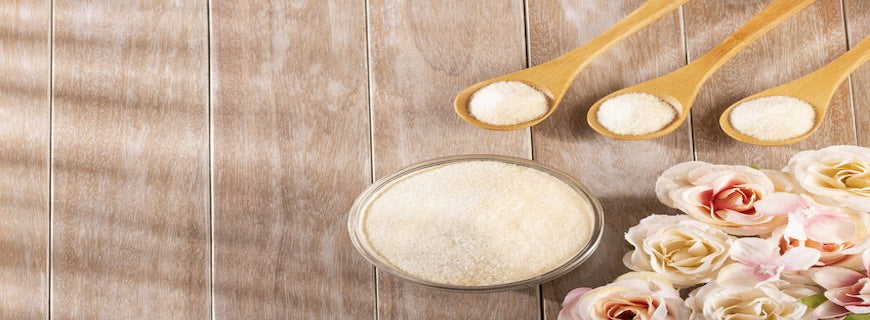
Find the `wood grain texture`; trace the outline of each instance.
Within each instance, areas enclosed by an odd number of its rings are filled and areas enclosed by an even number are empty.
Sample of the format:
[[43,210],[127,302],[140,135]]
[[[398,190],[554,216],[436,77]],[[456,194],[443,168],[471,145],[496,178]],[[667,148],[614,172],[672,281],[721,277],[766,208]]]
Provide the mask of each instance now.
[[[685,59],[678,11],[665,16],[612,49],[582,72],[567,95],[561,107],[546,121],[532,130],[536,160],[565,170],[581,181],[602,203],[605,213],[605,231],[602,244],[590,260],[576,270],[561,278],[543,285],[545,319],[556,319],[561,303],[568,291],[581,286],[593,287],[605,284],[626,271],[621,262],[626,249],[623,233],[645,216],[657,212],[666,212],[666,208],[656,200],[653,190],[656,177],[665,169],[673,164],[692,159],[689,128],[685,124],[671,134],[657,139],[641,141],[623,141],[606,138],[593,131],[586,123],[586,111],[595,101],[616,90],[668,73],[684,65]],[[597,0],[593,1],[529,0],[529,25],[531,64],[537,64],[553,58],[587,41],[625,16],[641,4],[642,0],[622,1]]]
[[[498,132],[482,130],[464,122],[453,112],[452,99],[462,88],[488,78],[523,68],[525,64],[523,1],[434,1],[370,0],[368,4],[371,70],[373,133],[375,177],[381,177],[412,163],[441,156],[472,153],[491,153],[523,157],[530,156],[529,130]],[[450,293],[427,288],[398,279],[380,270],[377,275],[379,319],[537,319],[539,315],[537,289],[487,294],[468,294]]]
[[[854,115],[855,115],[856,127],[857,144],[870,148],[870,64],[866,64],[851,75],[851,90]],[[863,39],[870,36],[870,1],[862,0],[844,0],[846,23],[850,47],[855,45]]]
[[[750,165],[773,169],[778,169],[785,165],[788,159],[799,150],[814,149],[836,144],[855,144],[854,125],[847,86],[842,86],[835,95],[824,122],[815,134],[802,142],[788,146],[764,147],[737,142],[726,135],[718,125],[719,116],[725,108],[744,97],[803,76],[827,64],[846,50],[841,0],[819,0],[771,31],[742,52],[711,77],[699,95],[692,112],[696,152],[699,160],[711,162]],[[717,44],[741,24],[762,9],[770,1],[710,0],[697,0],[685,5],[687,44],[690,58],[698,57]]]
[[370,161],[366,58],[365,9],[363,1],[216,1],[212,2],[212,76],[214,139],[215,317],[219,319],[363,319],[374,317],[373,269],[351,246],[346,225],[346,214],[355,198],[370,181]]
[[51,279],[51,316],[57,319],[204,319],[210,315],[209,282],[209,185],[207,79],[207,7],[201,2],[158,0],[117,1],[105,0],[77,1],[55,0],[54,5],[54,52],[53,184],[52,213],[53,223]]
[[0,178],[0,260],[0,319],[43,319],[47,317],[48,295],[47,256],[49,210],[48,200],[49,182],[50,105],[49,96],[50,74],[50,1],[38,0],[21,0],[17,1],[0,1]]

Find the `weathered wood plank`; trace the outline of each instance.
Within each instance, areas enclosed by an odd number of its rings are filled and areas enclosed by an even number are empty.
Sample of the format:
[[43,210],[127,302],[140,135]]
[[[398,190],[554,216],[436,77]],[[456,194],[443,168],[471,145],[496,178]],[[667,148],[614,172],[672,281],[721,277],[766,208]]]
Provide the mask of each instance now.
[[351,248],[346,226],[346,213],[355,197],[370,181],[370,162],[364,2],[287,1],[212,1],[212,72],[214,152],[215,315],[217,319],[362,319],[374,317],[373,268]]
[[[751,165],[774,169],[778,169],[785,165],[788,159],[799,150],[815,149],[834,144],[855,144],[854,123],[849,99],[848,86],[844,85],[837,92],[824,122],[817,132],[805,141],[793,145],[776,147],[764,147],[745,144],[732,139],[725,134],[718,125],[720,114],[726,107],[738,100],[754,93],[795,79],[816,70],[846,51],[846,45],[841,4],[841,0],[820,0],[792,17],[747,48],[716,73],[702,90],[692,110],[695,141],[698,159],[711,162]],[[699,0],[688,3],[685,9],[686,27],[689,57],[698,57],[717,44],[744,22],[761,10],[769,1],[731,1]]]
[[[564,277],[543,285],[545,319],[555,319],[565,295],[573,288],[603,285],[627,270],[620,261],[627,249],[622,234],[642,218],[652,213],[665,211],[665,207],[656,200],[653,190],[656,177],[669,166],[692,158],[689,128],[685,125],[669,136],[649,141],[631,142],[609,139],[595,133],[586,123],[586,111],[595,101],[616,90],[665,74],[683,65],[685,59],[678,11],[667,15],[617,46],[601,57],[580,74],[560,107],[550,118],[532,130],[536,160],[565,170],[580,180],[601,201],[605,211],[606,227],[602,245],[588,262]],[[532,0],[528,4],[530,26],[529,31],[532,64],[539,64],[560,55],[589,40],[637,8],[644,1],[576,1]]]
[[[851,82],[851,89],[853,108],[856,124],[856,128],[857,144],[868,147],[870,147],[870,63],[860,68],[852,75]],[[845,6],[845,12],[848,35],[850,45],[853,46],[862,40],[870,36],[870,1],[862,0],[844,0]]]
[[[406,165],[435,157],[468,153],[492,153],[526,157],[530,156],[529,130],[507,132],[490,132],[472,126],[459,119],[452,110],[452,101],[456,93],[466,86],[481,80],[525,67],[525,45],[522,1],[428,1],[369,0],[369,8],[372,86],[373,98],[373,132],[375,177],[381,177]],[[464,294],[443,292],[408,283],[379,270],[377,279],[378,291],[378,313],[382,319],[537,319],[539,315],[537,289],[489,294]]]
[[207,7],[201,2],[158,0],[113,1],[109,0],[78,1],[56,0],[54,4],[54,78],[53,165],[51,299],[51,317],[60,319],[204,319],[210,315],[209,282],[209,166],[207,86]]
[[49,95],[50,75],[50,24],[51,14],[50,1],[40,0],[0,1],[0,178],[0,258],[0,319],[43,319],[47,317],[48,297],[48,284],[47,267],[48,261],[49,179],[50,107]]

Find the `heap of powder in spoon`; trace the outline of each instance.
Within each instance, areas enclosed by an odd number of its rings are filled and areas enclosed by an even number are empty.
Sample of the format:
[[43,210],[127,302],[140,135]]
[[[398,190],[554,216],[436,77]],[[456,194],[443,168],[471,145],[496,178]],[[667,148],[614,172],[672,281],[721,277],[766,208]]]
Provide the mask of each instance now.
[[670,104],[655,96],[645,93],[636,92],[621,95],[608,99],[602,103],[596,114],[598,122],[605,128],[613,133],[623,135],[642,135],[659,131],[672,122],[677,117],[677,110]]
[[484,123],[502,126],[520,124],[540,118],[548,111],[548,101],[544,93],[524,83],[513,81],[501,81],[487,85],[474,93],[469,103],[469,113],[478,120]]
[[798,137],[812,130],[815,123],[815,112],[812,106],[801,99],[785,96],[771,96],[751,100],[741,103],[732,110],[729,119],[733,128],[744,134],[760,140],[771,141],[780,141]]

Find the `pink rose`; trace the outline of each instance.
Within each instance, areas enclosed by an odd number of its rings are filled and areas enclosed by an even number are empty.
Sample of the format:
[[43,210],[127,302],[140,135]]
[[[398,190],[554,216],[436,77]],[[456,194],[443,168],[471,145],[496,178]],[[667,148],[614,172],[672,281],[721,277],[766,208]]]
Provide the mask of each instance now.
[[756,212],[755,203],[774,191],[775,186],[772,180],[761,171],[744,166],[716,165],[698,161],[679,163],[665,171],[656,182],[656,193],[663,204],[681,210],[696,219],[716,227],[730,234],[744,236],[770,234],[773,230],[786,223],[786,217],[763,215]]
[[595,289],[585,288],[579,288],[571,291],[566,297],[558,317],[559,320],[604,320],[635,319],[658,320],[674,320],[687,319],[688,311],[678,293],[665,278],[650,272],[631,272],[617,278],[613,283]]
[[[812,274],[812,279],[826,290],[824,294],[828,300],[820,305],[814,310],[814,314],[821,318],[831,318],[843,316],[850,313],[859,314],[863,314],[870,313],[870,278],[866,275],[848,268],[840,267],[823,267]],[[870,272],[870,250],[863,252],[863,261],[865,272]]]

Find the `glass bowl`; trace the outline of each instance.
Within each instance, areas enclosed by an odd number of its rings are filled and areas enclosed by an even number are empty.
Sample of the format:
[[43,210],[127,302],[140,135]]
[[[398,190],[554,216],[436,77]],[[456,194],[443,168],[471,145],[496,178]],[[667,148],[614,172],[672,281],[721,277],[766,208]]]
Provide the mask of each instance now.
[[[555,279],[567,273],[577,267],[590,257],[597,248],[601,240],[604,220],[603,211],[599,202],[576,180],[560,170],[529,160],[512,157],[496,155],[460,155],[434,159],[411,165],[385,177],[377,181],[364,190],[353,203],[348,216],[348,231],[354,247],[364,258],[377,267],[395,276],[408,281],[443,290],[469,292],[486,292],[512,290],[527,288]],[[524,280],[500,284],[481,286],[468,286],[454,285],[434,282],[411,275],[399,270],[380,259],[363,235],[363,214],[374,198],[383,188],[388,186],[395,181],[424,169],[445,164],[468,161],[497,161],[532,168],[549,174],[561,180],[576,190],[578,194],[590,203],[593,211],[593,227],[589,242],[578,252],[564,264],[546,273]]]

